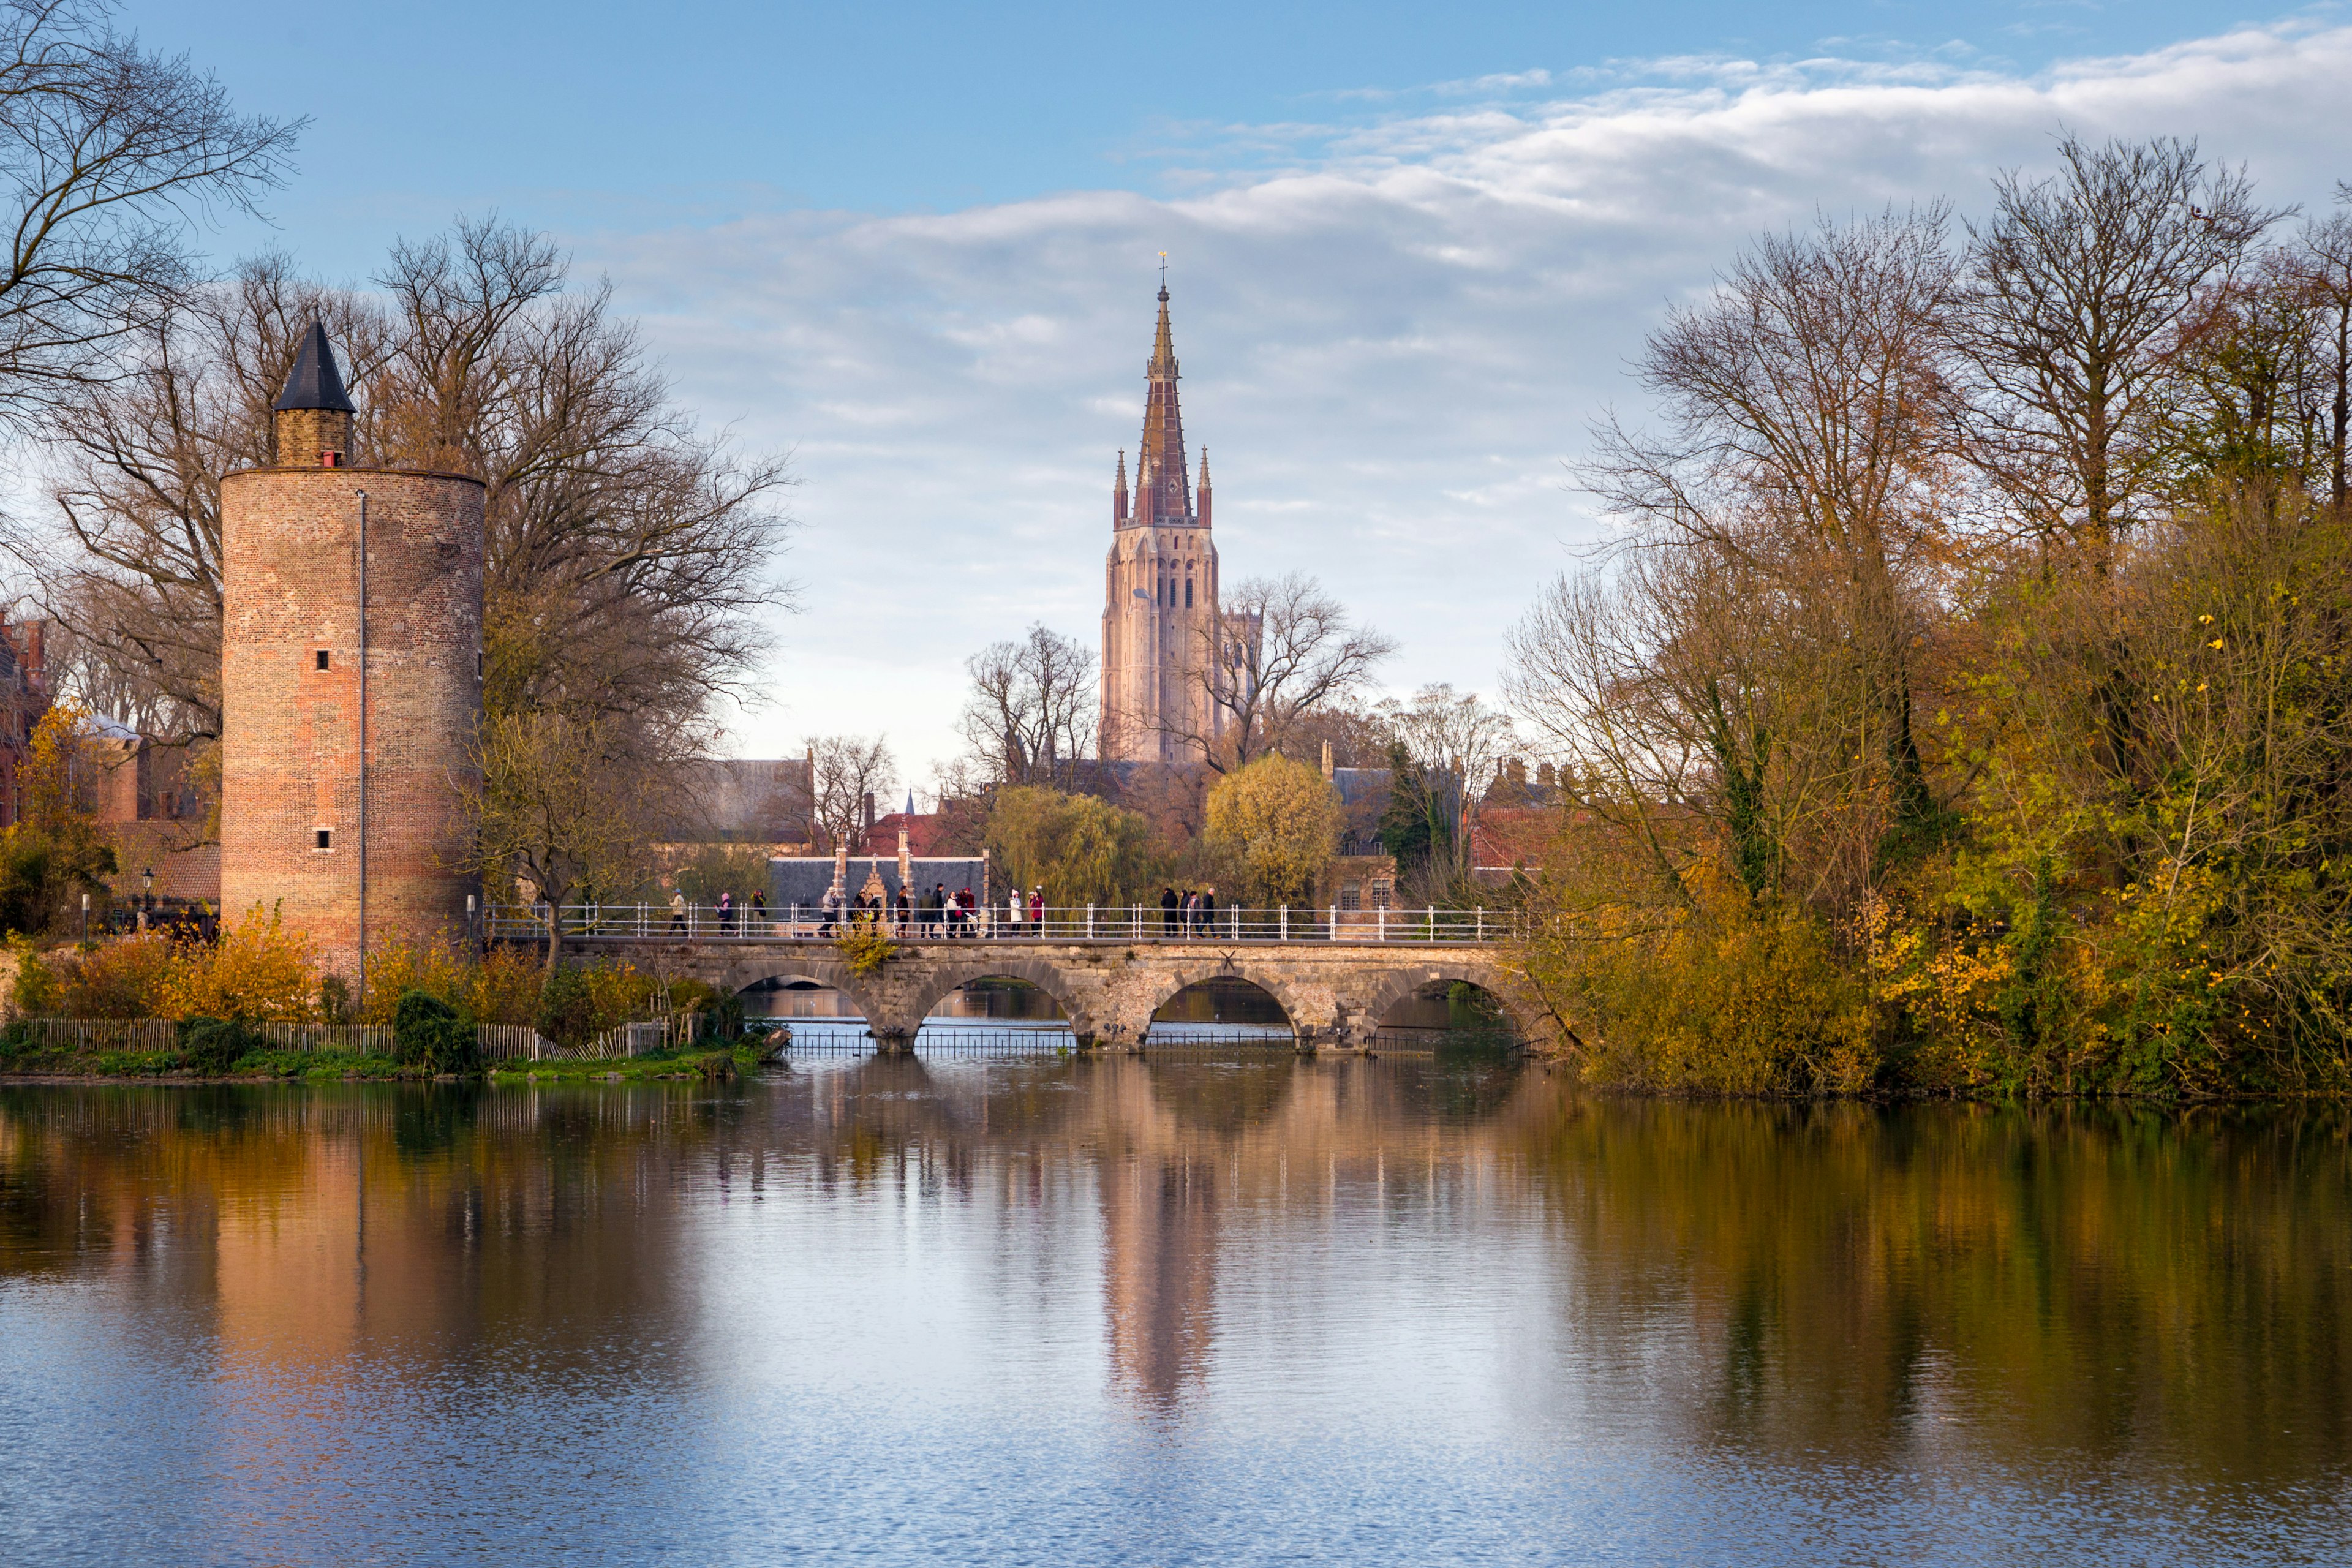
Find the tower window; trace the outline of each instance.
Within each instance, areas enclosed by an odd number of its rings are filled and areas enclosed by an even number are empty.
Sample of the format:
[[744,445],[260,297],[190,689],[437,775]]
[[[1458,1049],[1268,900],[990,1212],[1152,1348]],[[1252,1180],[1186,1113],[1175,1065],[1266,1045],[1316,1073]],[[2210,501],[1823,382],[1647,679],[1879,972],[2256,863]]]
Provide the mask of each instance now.
[[314,831],[314,847],[318,850],[323,851],[331,849],[331,829],[321,827]]
[[328,671],[331,667],[331,657],[330,650],[322,648],[315,651],[315,668],[320,671]]
[[1188,577],[1184,585],[1184,607],[1189,608],[1192,607],[1193,600],[1193,586],[1192,579]]

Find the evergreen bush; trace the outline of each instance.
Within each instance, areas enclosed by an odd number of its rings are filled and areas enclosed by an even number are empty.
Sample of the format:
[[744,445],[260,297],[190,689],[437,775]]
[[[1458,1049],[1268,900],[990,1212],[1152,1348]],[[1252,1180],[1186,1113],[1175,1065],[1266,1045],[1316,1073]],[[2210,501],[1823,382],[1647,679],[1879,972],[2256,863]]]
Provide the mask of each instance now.
[[479,1069],[478,1037],[472,1020],[438,997],[418,989],[402,994],[395,1007],[393,1026],[398,1058],[404,1063],[425,1068],[435,1073],[470,1073]]

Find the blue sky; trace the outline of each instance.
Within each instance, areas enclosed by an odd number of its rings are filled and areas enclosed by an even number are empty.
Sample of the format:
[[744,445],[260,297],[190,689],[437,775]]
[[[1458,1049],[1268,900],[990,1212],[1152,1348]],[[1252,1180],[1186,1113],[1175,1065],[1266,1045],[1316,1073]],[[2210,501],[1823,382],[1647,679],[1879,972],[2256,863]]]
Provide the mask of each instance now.
[[806,586],[804,613],[782,622],[761,705],[730,721],[734,747],[775,754],[818,732],[887,731],[918,785],[950,750],[964,655],[1034,620],[1095,639],[1112,453],[1137,437],[1157,250],[1169,250],[1189,436],[1213,449],[1226,578],[1309,569],[1404,643],[1389,679],[1493,690],[1506,627],[1596,520],[1568,476],[1591,420],[1612,405],[1640,412],[1622,365],[1670,300],[1691,297],[1748,235],[1812,216],[1945,195],[1969,213],[1994,169],[2042,163],[2061,123],[2095,134],[2186,133],[2252,169],[2273,200],[2319,203],[2352,168],[2352,20],[2336,5],[2239,13],[2170,3],[1571,6],[666,7],[411,5],[366,12],[219,4],[136,5],[125,16],[153,44],[191,52],[250,110],[312,117],[296,184],[272,203],[278,226],[215,236],[224,257],[275,242],[325,277],[362,279],[391,241],[488,208],[556,233],[642,321],[688,405],[751,446],[793,453],[801,527],[787,569]]

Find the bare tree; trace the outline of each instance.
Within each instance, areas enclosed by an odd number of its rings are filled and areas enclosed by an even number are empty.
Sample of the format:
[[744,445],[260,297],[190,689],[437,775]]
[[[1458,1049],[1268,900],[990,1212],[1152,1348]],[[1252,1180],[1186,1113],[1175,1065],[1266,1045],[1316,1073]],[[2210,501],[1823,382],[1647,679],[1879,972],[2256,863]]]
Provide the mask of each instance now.
[[[1591,646],[1574,658],[1581,722],[1596,722],[1609,687],[1662,649],[1691,661],[1686,677],[1652,693],[1626,741],[1606,742],[1622,789],[1713,763],[1727,800],[1763,788],[1764,747],[1748,752],[1739,731],[1853,763],[1844,773],[1839,845],[1875,843],[1882,826],[1926,821],[1936,809],[1913,729],[1915,689],[1955,551],[1949,499],[1959,407],[1948,331],[1956,275],[1939,207],[1762,240],[1727,273],[1716,300],[1677,314],[1650,341],[1640,373],[1664,404],[1670,433],[1652,439],[1605,427],[1591,480],[1618,512],[1637,523],[1633,550],[1672,556],[1614,608],[1595,598],[1555,605],[1562,626]],[[1774,633],[1746,651],[1726,647],[1705,617],[1738,625],[1730,587],[1773,615]],[[1727,676],[1790,687],[1770,699],[1780,723],[1754,726],[1712,710],[1727,696],[1738,707],[1754,700]],[[1839,882],[1847,897],[1867,883],[1869,859],[1841,853]],[[1524,667],[1518,689],[1541,712],[1545,704]],[[1776,668],[1758,668],[1756,658],[1779,647],[1790,657]]]
[[30,570],[46,615],[70,634],[76,657],[69,678],[85,700],[161,740],[201,742],[217,735],[220,603],[219,479],[226,472],[270,461],[270,410],[302,332],[317,318],[341,344],[361,401],[361,453],[369,452],[370,390],[386,353],[383,319],[365,300],[300,281],[282,256],[246,262],[233,280],[168,300],[115,343],[116,375],[59,393],[47,427],[54,463],[53,518],[17,518],[0,523],[0,538]]
[[866,804],[869,797],[886,795],[896,786],[898,764],[885,736],[835,735],[818,739],[812,743],[815,824],[829,848],[854,843],[863,827]]
[[1222,594],[1218,616],[1202,635],[1208,645],[1191,664],[1205,689],[1211,732],[1194,732],[1180,717],[1167,731],[1196,750],[1217,773],[1234,772],[1262,754],[1291,744],[1304,719],[1351,702],[1368,689],[1373,670],[1395,652],[1395,641],[1370,626],[1356,626],[1343,605],[1311,575],[1294,572],[1279,579],[1252,578]]
[[1440,683],[1421,688],[1410,701],[1384,703],[1381,713],[1412,761],[1424,770],[1442,770],[1459,780],[1460,822],[1445,824],[1444,840],[1451,849],[1451,872],[1457,877],[1466,874],[1475,859],[1471,838],[1479,805],[1479,786],[1519,744],[1510,715],[1484,702],[1475,693],[1459,693],[1448,683]]
[[2328,499],[2340,508],[2347,495],[2347,434],[2352,434],[2352,186],[2338,183],[2336,210],[2325,218],[2307,222],[2284,260],[2310,317],[2313,380],[2306,391],[2307,415],[2319,429]]
[[2158,429],[2172,391],[2178,335],[2202,286],[2235,269],[2279,213],[2258,207],[2244,173],[2207,169],[2193,140],[2087,145],[2070,133],[2059,142],[2059,174],[2035,182],[2012,170],[1996,180],[1994,217],[1973,234],[1973,276],[1964,342],[1980,386],[1973,406],[1978,460],[2015,508],[2021,522],[2048,545],[2071,541],[2095,571],[2105,571],[2115,537],[2144,518],[2165,453]]
[[737,463],[720,440],[698,435],[627,324],[610,319],[605,293],[564,294],[562,259],[543,238],[488,221],[460,223],[451,237],[397,247],[380,295],[341,293],[302,281],[282,257],[247,262],[231,283],[188,291],[121,340],[122,374],[58,399],[46,429],[58,459],[55,516],[12,525],[6,542],[33,573],[45,610],[76,634],[89,687],[136,698],[158,733],[202,741],[218,733],[219,481],[224,473],[271,461],[271,406],[300,336],[315,315],[339,344],[358,410],[352,456],[358,462],[464,469],[488,482],[485,700],[490,715],[558,710],[596,726],[603,746],[630,745],[648,778],[704,744],[713,697],[741,688],[761,645],[763,612],[791,601],[772,566],[787,523],[780,503],[787,478],[780,459]]
[[640,786],[632,735],[611,733],[596,721],[556,712],[499,714],[486,721],[477,752],[478,777],[458,780],[478,821],[472,867],[494,887],[513,881],[521,894],[539,902],[551,971],[560,952],[562,908],[589,890],[623,886],[632,879],[636,853],[650,835],[655,816]]
[[994,643],[966,661],[972,686],[958,728],[992,782],[1006,784],[1036,784],[1067,787],[1069,766],[1084,759],[1093,744],[1097,710],[1097,659],[1092,650],[1040,625],[1033,626],[1024,639]]
[[103,0],[9,0],[0,6],[0,184],[14,195],[5,257],[0,257],[0,418],[26,429],[51,405],[109,375],[110,348],[190,281],[189,238],[194,221],[217,206],[254,215],[260,192],[282,183],[301,122],[237,115],[219,84],[182,58],[156,55],[112,27],[113,6]]
[[474,471],[488,482],[486,586],[487,705],[493,712],[536,706],[631,719],[652,748],[668,755],[698,748],[710,702],[741,689],[762,646],[762,614],[792,600],[772,569],[786,521],[780,504],[790,478],[781,458],[736,462],[722,438],[699,435],[629,325],[610,317],[608,287],[566,295],[564,262],[546,237],[480,218],[428,243],[398,245],[382,279],[396,328],[377,398],[378,445],[388,460]]

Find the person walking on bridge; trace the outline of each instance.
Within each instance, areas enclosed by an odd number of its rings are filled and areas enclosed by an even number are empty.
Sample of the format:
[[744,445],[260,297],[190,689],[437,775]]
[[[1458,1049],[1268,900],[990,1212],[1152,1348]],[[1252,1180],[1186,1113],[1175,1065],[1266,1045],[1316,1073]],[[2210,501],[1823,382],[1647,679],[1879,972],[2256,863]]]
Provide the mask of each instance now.
[[1042,937],[1045,933],[1045,903],[1042,886],[1031,889],[1029,903],[1029,917],[1032,935]]
[[688,905],[682,889],[674,889],[669,904],[671,913],[670,931],[674,935],[684,936],[688,933]]
[[1160,904],[1163,913],[1163,936],[1172,939],[1177,933],[1180,900],[1172,887],[1164,887]]

